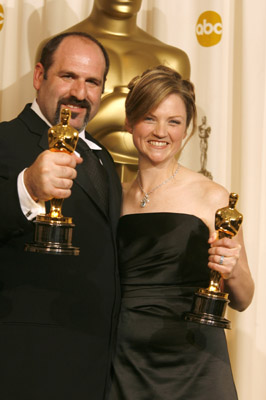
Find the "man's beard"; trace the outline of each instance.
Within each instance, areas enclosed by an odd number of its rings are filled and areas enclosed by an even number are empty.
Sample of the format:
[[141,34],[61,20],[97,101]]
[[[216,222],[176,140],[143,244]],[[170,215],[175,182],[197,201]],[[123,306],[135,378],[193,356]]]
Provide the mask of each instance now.
[[[56,110],[53,123],[55,125],[59,123],[60,123],[60,116],[61,106],[64,105],[66,109],[68,107],[65,105],[71,105],[86,109],[86,113],[84,117],[83,123],[81,127],[77,128],[80,132],[81,131],[85,128],[89,121],[90,114],[91,108],[90,104],[85,100],[79,100],[77,99],[73,96],[72,96],[68,98],[63,98],[58,101]],[[71,119],[75,119],[79,114],[72,111],[71,112]]]

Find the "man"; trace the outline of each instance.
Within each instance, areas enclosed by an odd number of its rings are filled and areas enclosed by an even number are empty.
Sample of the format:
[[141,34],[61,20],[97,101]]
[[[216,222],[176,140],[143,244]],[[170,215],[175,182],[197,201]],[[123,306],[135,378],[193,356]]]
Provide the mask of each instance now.
[[[100,400],[108,397],[110,363],[112,355],[119,298],[117,265],[115,245],[115,232],[120,212],[121,188],[111,157],[84,129],[88,121],[94,117],[98,110],[108,68],[108,57],[103,47],[93,38],[86,34],[72,33],[56,36],[45,46],[40,60],[35,67],[33,83],[38,95],[32,106],[28,104],[16,119],[0,124],[0,325],[0,375],[1,399],[6,400]],[[80,248],[80,256],[54,255],[24,252],[25,243],[33,242],[34,225],[32,221],[38,213],[45,212],[45,202],[53,198],[65,199],[63,207],[64,215],[71,216],[75,225],[72,244]],[[66,107],[71,110],[70,124],[81,133],[76,150],[78,154],[68,154],[64,152],[52,152],[48,150],[48,129],[59,122],[60,110]],[[107,208],[103,207],[98,197],[98,182],[94,182],[80,156],[85,143],[90,155],[98,157],[97,168],[103,168],[106,176],[107,198]]]

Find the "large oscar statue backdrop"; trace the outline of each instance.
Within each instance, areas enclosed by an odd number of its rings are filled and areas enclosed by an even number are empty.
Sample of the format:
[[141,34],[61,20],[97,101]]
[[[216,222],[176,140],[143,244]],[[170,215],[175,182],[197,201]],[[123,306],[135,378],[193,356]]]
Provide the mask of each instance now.
[[[88,18],[66,30],[87,32],[97,38],[105,47],[110,58],[110,71],[107,78],[105,93],[103,94],[101,107],[96,117],[88,124],[88,131],[109,150],[116,164],[122,182],[132,179],[137,170],[137,156],[130,133],[126,132],[124,128],[124,121],[125,117],[124,108],[125,99],[127,92],[127,85],[134,76],[139,75],[145,70],[160,64],[164,64],[175,69],[185,78],[190,78],[190,64],[187,54],[182,50],[163,43],[137,26],[137,14],[141,7],[142,0],[135,0],[130,2],[114,0],[94,0],[93,9]],[[38,57],[42,47],[46,41],[40,44],[37,56]]]

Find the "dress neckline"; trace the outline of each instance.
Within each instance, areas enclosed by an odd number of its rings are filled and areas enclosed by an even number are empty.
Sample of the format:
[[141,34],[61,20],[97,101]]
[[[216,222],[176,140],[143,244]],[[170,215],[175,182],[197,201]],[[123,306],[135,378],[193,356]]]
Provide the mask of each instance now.
[[154,215],[173,215],[182,216],[186,216],[190,218],[193,218],[199,221],[202,225],[206,227],[209,232],[209,228],[205,222],[200,218],[193,214],[184,213],[174,212],[144,212],[146,213],[141,213],[125,214],[119,218],[121,220],[128,217],[129,218],[135,217],[137,216]]

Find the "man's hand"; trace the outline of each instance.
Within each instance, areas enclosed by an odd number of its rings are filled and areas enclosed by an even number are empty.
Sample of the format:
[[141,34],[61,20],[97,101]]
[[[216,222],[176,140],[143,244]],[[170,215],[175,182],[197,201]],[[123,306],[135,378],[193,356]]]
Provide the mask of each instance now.
[[76,169],[76,165],[82,163],[83,159],[74,154],[68,154],[64,152],[54,152],[47,150],[38,156],[34,163],[30,167],[25,170],[24,177],[24,183],[28,192],[32,198],[36,202],[40,200],[45,201],[55,198],[63,199],[68,198],[71,194],[71,188],[73,184],[73,179],[75,179],[77,175]]

